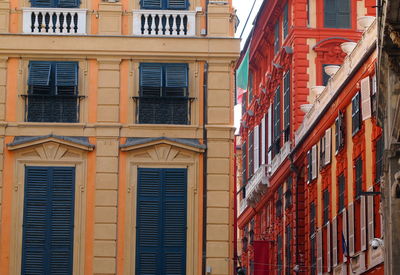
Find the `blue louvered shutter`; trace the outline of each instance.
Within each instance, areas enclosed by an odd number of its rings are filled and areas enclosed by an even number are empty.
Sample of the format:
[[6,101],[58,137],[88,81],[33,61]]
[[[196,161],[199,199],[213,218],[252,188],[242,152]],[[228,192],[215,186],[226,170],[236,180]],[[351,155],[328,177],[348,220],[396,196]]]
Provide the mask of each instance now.
[[80,0],[58,0],[58,7],[61,8],[79,8],[80,4]]
[[29,72],[28,85],[31,86],[49,86],[50,82],[51,66],[51,62],[43,61],[31,61],[29,64]]
[[76,62],[59,62],[55,63],[55,84],[57,87],[64,86],[71,86],[75,87],[78,86],[78,63]]
[[162,0],[141,0],[141,8],[144,9],[162,9]]
[[140,65],[140,79],[141,95],[144,96],[159,96],[161,95],[163,80],[163,75],[162,68],[161,64],[145,63],[144,63]]
[[186,89],[188,86],[188,71],[187,64],[168,64],[166,65],[165,66],[165,95],[168,96],[176,96],[180,97],[186,95]]
[[56,5],[53,0],[31,0],[31,6],[34,7],[56,7]]
[[165,169],[163,182],[164,188],[164,202],[163,207],[164,211],[163,224],[163,253],[164,265],[163,269],[165,273],[162,274],[184,275],[186,268],[185,261],[186,263],[186,196],[187,192],[186,188],[187,176],[187,169]]
[[136,274],[161,274],[162,266],[162,227],[162,173],[162,169],[157,169],[139,168],[138,173],[137,210],[136,259]]
[[188,1],[186,0],[167,0],[167,9],[174,10],[183,10],[188,8]]

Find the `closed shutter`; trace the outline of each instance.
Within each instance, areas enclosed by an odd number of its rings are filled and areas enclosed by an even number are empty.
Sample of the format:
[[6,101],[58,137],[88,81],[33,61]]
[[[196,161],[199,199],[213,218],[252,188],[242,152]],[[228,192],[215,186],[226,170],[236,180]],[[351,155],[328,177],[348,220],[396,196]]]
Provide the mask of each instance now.
[[325,0],[328,1],[336,2],[336,11],[337,15],[336,22],[336,27],[339,28],[349,28],[351,27],[350,20],[350,0]]
[[188,69],[187,64],[169,64],[165,66],[166,76],[166,87],[171,88],[184,88],[188,87]]
[[[78,64],[75,62],[58,62],[56,63],[55,64],[55,84],[57,88],[61,86],[76,87],[78,86]],[[77,91],[73,89],[72,89],[72,91]],[[75,94],[74,92],[71,94]]]
[[49,8],[52,7],[56,7],[56,3],[53,2],[55,1],[49,0],[30,0],[31,2],[31,6],[34,7],[45,7]]
[[324,164],[327,165],[331,162],[331,150],[332,146],[331,141],[332,134],[331,132],[331,128],[330,128],[326,130],[325,137],[325,157]]
[[274,124],[273,134],[274,138],[274,142],[276,142],[280,137],[281,132],[280,121],[281,114],[280,97],[280,87],[278,87],[275,92],[274,103],[274,112],[273,116]]
[[352,102],[352,131],[353,135],[360,130],[361,125],[360,116],[360,96],[359,92],[353,97]]
[[307,153],[307,183],[310,183],[312,180],[312,156],[311,151],[310,149]]
[[249,179],[253,176],[254,172],[254,133],[253,131],[249,133],[248,138],[248,177]]
[[291,81],[290,76],[290,71],[289,71],[285,74],[284,79],[284,128],[285,130],[289,129],[290,125],[290,82]]
[[141,8],[144,9],[162,9],[162,0],[141,0]]
[[[343,258],[343,262],[347,262],[347,256],[349,252],[349,243],[348,239],[347,223],[347,210],[345,207],[343,211],[342,222],[342,238],[344,238],[344,242],[342,239],[342,246],[344,249],[342,249],[344,257]],[[345,247],[344,248],[343,246],[345,245]]]
[[322,230],[318,230],[317,233],[317,269],[318,275],[322,275],[323,273],[323,249],[322,244],[323,246],[322,234]]
[[371,96],[370,79],[371,78],[367,77],[361,80],[361,105],[362,119],[365,120],[369,118],[371,118],[372,111],[371,108]]
[[327,235],[327,245],[326,243],[327,249],[327,257],[326,261],[327,271],[330,272],[331,270],[331,225],[329,221],[326,225]]
[[40,61],[31,61],[29,64],[29,72],[28,85],[31,86],[48,86],[50,85],[51,63],[52,62]]
[[169,9],[176,10],[180,10],[187,9],[188,7],[188,1],[186,0],[167,0],[167,8]]
[[367,242],[367,230],[366,211],[366,200],[365,196],[361,196],[360,201],[360,219],[361,237],[360,235],[361,243],[361,251],[363,251],[367,249],[367,245],[366,240]]
[[279,30],[279,21],[275,24],[274,35],[274,54],[275,54],[279,51],[280,47],[280,43],[279,32],[280,28]]
[[348,246],[349,248],[349,255],[352,256],[354,255],[355,251],[355,245],[354,226],[354,207],[353,203],[350,203],[348,206],[348,218],[349,236]]
[[272,107],[269,107],[268,112],[268,141],[267,145],[268,151],[268,164],[271,164],[272,158],[272,154],[271,150],[272,144]]
[[[367,211],[368,233],[368,242],[372,240],[374,237],[374,197],[372,196],[368,196],[367,199]],[[373,190],[373,189],[372,187],[367,191],[372,192]]]
[[337,217],[334,217],[332,220],[332,266],[335,267],[337,266],[338,258],[338,238],[337,234],[338,230],[337,225]]
[[25,170],[24,216],[23,227],[22,274],[39,274],[43,275],[62,274],[72,274],[73,252],[74,207],[75,177],[75,168],[71,167],[41,167],[27,166]]
[[80,4],[80,0],[58,0],[58,7],[61,8],[79,8]]
[[162,87],[163,85],[163,81],[162,66],[159,64],[144,63],[140,65],[140,82],[141,96],[154,96],[158,97],[161,96]]
[[266,117],[265,114],[261,122],[261,163],[263,166],[266,162]]
[[311,152],[312,156],[311,157],[312,161],[311,165],[312,164],[311,170],[312,176],[312,180],[316,179],[317,177],[317,145],[314,145],[312,148]]
[[336,118],[335,123],[335,152],[337,153],[340,149],[340,129],[339,118],[340,117]]
[[259,126],[257,125],[254,129],[254,173],[256,172],[259,167]]
[[335,4],[336,0],[324,0],[324,27],[329,28],[335,28],[337,19],[336,18],[336,6]]

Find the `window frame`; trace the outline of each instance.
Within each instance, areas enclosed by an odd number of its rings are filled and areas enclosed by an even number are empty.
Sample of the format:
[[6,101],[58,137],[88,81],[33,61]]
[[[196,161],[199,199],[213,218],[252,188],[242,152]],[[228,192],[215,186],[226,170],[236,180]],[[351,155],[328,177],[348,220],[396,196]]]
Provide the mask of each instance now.
[[[171,0],[158,0],[160,3],[158,8],[156,5],[157,4],[150,5],[152,4],[147,5],[145,4],[146,0],[140,0],[140,8],[144,10],[188,10],[190,4],[189,0],[184,0],[184,7],[180,8],[169,8],[169,1]],[[155,2],[155,0],[150,0],[153,2]]]

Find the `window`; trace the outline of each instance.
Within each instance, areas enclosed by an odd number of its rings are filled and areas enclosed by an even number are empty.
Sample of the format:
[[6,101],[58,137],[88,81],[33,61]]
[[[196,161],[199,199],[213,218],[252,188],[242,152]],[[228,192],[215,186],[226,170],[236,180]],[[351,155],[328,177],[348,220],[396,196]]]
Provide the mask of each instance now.
[[339,113],[338,117],[335,121],[335,144],[336,142],[335,148],[337,154],[343,147],[344,149],[345,137],[345,124],[344,113],[340,112]]
[[139,123],[150,124],[189,124],[189,107],[190,101],[188,97],[188,68],[187,64],[176,63],[170,64],[142,63],[140,66],[140,97],[137,99],[139,104],[137,113]]
[[78,84],[78,62],[60,62],[38,61],[30,61],[29,66],[28,91],[26,98],[26,120],[29,122],[78,122],[79,109]]
[[290,71],[287,71],[285,75],[283,80],[284,84],[284,133],[284,141],[286,142],[290,140],[290,91],[291,87],[290,86],[290,82],[291,80],[290,75]]
[[279,25],[279,21],[278,21],[275,26],[274,33],[274,54],[277,54],[279,52],[280,48],[280,38],[279,34],[280,30]]
[[254,172],[254,132],[250,132],[248,136],[248,160],[249,158],[248,165],[248,179],[249,179],[253,176]]
[[[246,142],[245,141],[242,145],[242,186],[244,187],[247,183],[247,146]],[[246,188],[242,188],[243,191],[242,196],[243,199],[246,198],[246,191],[245,193]]]
[[275,155],[279,153],[280,152],[280,148],[281,128],[281,115],[280,94],[280,87],[278,87],[275,92],[273,107],[273,154]]
[[136,274],[172,274],[183,275],[186,271],[186,220],[187,180],[187,169],[162,169],[138,168],[137,214],[136,253]]
[[350,0],[324,0],[324,26],[327,28],[351,28],[350,19]]
[[353,97],[352,102],[352,134],[355,135],[361,128],[361,120],[360,101],[360,94],[358,91],[357,94]]
[[313,145],[315,146],[312,146],[311,150],[308,151],[307,156],[307,165],[308,179],[308,183],[312,183],[310,182],[317,178],[317,145]]
[[159,9],[166,10],[183,10],[188,9],[189,5],[189,4],[188,0],[142,0],[140,1],[141,5],[141,9],[148,9],[161,10]]
[[59,8],[79,8],[80,2],[79,0],[31,0],[31,3],[32,7]]
[[45,275],[60,274],[72,274],[73,258],[73,250],[74,236],[73,237],[74,221],[75,167],[49,167],[27,166],[25,170],[24,204],[22,252],[22,274],[41,274]]
[[376,144],[376,163],[375,168],[376,166],[376,171],[375,182],[378,183],[383,175],[383,160],[384,142],[383,135],[382,135],[377,139]]
[[279,234],[277,237],[277,275],[281,275],[283,270],[283,266],[282,253],[283,248],[282,235]]
[[331,159],[331,128],[329,128],[325,131],[325,135],[321,138],[320,143],[320,166],[321,170],[323,168],[330,163]]
[[329,212],[330,196],[328,188],[323,191],[323,224],[326,224],[329,220]]
[[338,212],[341,212],[345,207],[345,178],[344,174],[341,174],[338,178]]
[[311,236],[315,234],[316,232],[316,208],[314,203],[313,201],[310,205],[310,234]]
[[362,158],[360,157],[356,159],[355,164],[355,182],[356,180],[355,184],[356,190],[355,195],[356,193],[356,198],[360,196],[363,190],[362,189]]
[[288,4],[286,4],[284,8],[283,17],[283,36],[284,40],[286,38],[288,34],[289,24],[289,13]]
[[291,247],[292,233],[290,225],[287,225],[286,228],[286,266],[286,275],[290,275],[292,274],[292,270],[291,259],[292,259],[291,254]]
[[278,218],[282,217],[283,211],[282,213],[283,199],[283,189],[282,185],[280,186],[279,187],[277,191],[278,195],[278,197],[276,203],[276,215]]
[[292,205],[292,181],[293,181],[291,176],[290,175],[287,181],[287,186],[285,194],[285,208],[287,209],[291,207]]

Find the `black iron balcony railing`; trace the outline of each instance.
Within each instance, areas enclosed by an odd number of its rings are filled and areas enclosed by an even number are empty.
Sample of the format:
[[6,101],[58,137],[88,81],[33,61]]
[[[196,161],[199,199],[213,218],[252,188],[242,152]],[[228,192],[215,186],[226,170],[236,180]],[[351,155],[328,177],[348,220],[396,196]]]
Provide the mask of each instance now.
[[25,121],[30,122],[61,122],[74,123],[79,122],[80,99],[85,96],[67,95],[22,95],[25,100]]
[[190,124],[191,103],[195,98],[183,97],[133,97],[136,104],[136,123],[143,124],[176,124],[185,125]]

